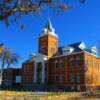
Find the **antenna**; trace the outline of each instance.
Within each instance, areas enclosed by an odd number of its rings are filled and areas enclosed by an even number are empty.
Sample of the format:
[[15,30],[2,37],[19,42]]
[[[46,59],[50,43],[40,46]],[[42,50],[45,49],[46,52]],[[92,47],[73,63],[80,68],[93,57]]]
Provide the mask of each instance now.
[[49,8],[48,11],[48,19],[50,19],[49,14]]

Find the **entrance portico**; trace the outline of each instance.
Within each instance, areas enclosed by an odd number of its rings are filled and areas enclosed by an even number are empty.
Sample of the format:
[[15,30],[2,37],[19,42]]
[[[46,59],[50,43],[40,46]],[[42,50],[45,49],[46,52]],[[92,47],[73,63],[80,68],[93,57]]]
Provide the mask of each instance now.
[[42,84],[40,83],[44,84],[45,82],[46,74],[45,76],[46,72],[46,69],[45,71],[46,68],[45,69],[46,66],[47,57],[45,55],[39,54],[37,55],[35,55],[34,58],[34,82],[32,83],[37,83]]

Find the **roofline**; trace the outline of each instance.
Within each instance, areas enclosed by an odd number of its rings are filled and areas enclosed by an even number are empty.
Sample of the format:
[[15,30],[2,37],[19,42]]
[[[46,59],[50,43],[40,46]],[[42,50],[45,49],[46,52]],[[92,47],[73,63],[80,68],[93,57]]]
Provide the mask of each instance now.
[[93,54],[86,51],[83,51],[79,52],[73,53],[66,55],[60,55],[52,57],[50,58],[54,58],[63,57],[71,55],[80,54],[81,53],[85,53],[89,54],[98,58],[100,58],[99,56]]
[[93,54],[86,51],[84,51],[84,52],[89,54],[98,58],[100,58],[98,55]]
[[[60,55],[52,57],[48,56],[47,55],[48,59],[48,60],[52,58],[65,57],[71,55],[79,54],[84,53],[86,53],[93,56],[97,58],[100,58],[99,56],[93,54],[86,51],[82,51],[80,52],[73,53],[66,55]],[[22,64],[34,62],[34,59],[33,61],[23,62]]]
[[48,33],[48,34],[39,35],[39,38],[47,35],[51,35],[58,38],[58,35],[56,34],[52,34]]
[[73,47],[71,45],[79,43],[86,43],[82,41],[78,41],[80,42],[70,43],[66,45],[59,46],[58,48],[62,48],[66,46]]

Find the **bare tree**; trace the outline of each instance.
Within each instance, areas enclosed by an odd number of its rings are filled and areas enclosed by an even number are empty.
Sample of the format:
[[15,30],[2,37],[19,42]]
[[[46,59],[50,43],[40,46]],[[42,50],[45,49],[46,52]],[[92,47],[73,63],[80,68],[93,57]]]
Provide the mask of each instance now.
[[[49,6],[50,4],[51,8],[52,8],[65,10],[70,8],[70,4],[69,6],[68,2],[73,0],[0,0],[0,21],[3,21],[1,20],[5,21],[6,25],[9,26],[9,21],[11,18],[13,21],[17,21],[20,17],[21,18],[22,15],[27,14],[28,14],[28,13],[32,15],[33,14],[39,10],[40,10],[46,6]],[[85,0],[79,0],[80,3],[84,4],[85,2]],[[10,19],[9,18],[10,16]]]
[[15,53],[10,49],[6,47],[3,47],[2,52],[0,53],[1,67],[1,85],[2,83],[2,76],[5,74],[3,72],[5,68],[8,69],[11,65],[12,64],[17,64],[21,57],[21,56]]
[[8,68],[13,64],[14,65],[18,63],[21,57],[22,56],[15,53],[10,53],[9,51],[9,55],[7,59],[6,60],[7,68]]

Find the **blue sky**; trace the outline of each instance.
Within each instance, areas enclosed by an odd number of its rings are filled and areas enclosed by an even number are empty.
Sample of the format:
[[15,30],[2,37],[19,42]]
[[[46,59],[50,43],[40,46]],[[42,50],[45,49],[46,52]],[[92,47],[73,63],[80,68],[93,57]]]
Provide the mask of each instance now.
[[[7,28],[3,22],[0,22],[0,42],[3,42],[7,47],[11,48],[16,52],[22,55],[23,57],[22,61],[21,61],[19,66],[21,66],[21,62],[22,62],[28,58],[29,54],[33,52],[37,53],[38,51],[38,36],[42,29],[45,25],[48,20],[48,13],[49,11],[49,16],[51,20],[52,24],[56,31],[59,37],[59,46],[76,42],[81,41],[87,42],[85,43],[90,46],[93,45],[97,45],[98,41],[100,41],[100,0],[86,0],[86,3],[83,5],[78,3],[77,0],[72,0],[72,4],[76,3],[76,9],[60,12],[55,13],[52,9],[48,8],[48,9],[41,12],[41,15],[36,14],[32,17],[31,17],[28,15],[23,16],[23,18],[16,23],[11,24],[8,28]],[[21,30],[20,27],[20,23],[24,23],[25,25],[25,26],[24,30]]]

